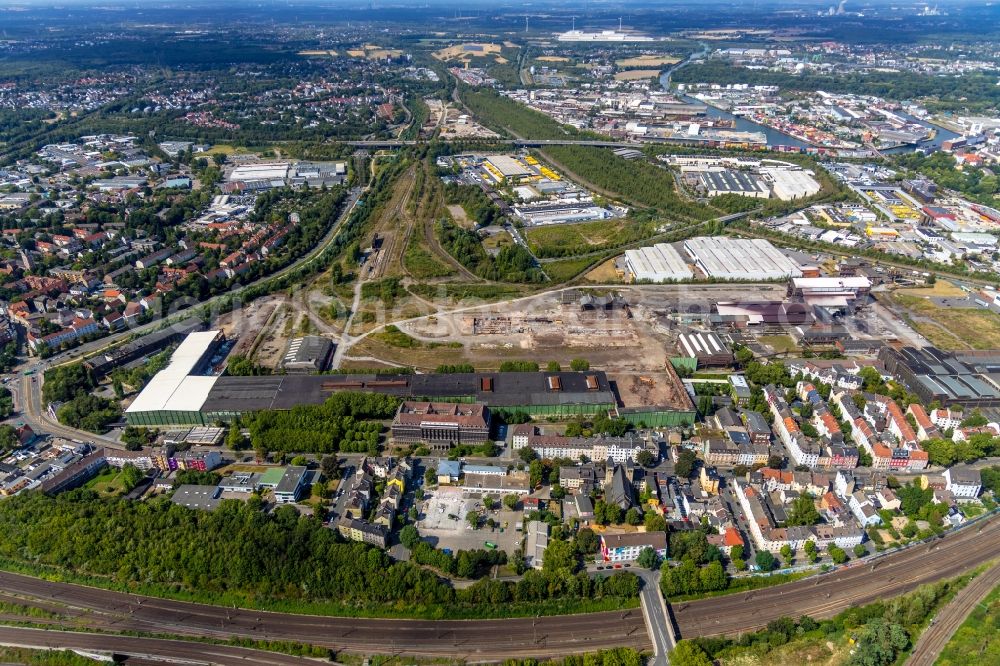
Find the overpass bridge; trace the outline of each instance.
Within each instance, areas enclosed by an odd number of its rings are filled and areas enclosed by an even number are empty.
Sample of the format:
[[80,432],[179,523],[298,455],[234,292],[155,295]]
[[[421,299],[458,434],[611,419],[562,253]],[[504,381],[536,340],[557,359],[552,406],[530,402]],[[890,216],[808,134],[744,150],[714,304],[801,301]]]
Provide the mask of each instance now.
[[[640,148],[649,143],[599,140],[561,139],[487,139],[482,142],[487,143],[517,147],[575,146],[601,147],[608,148]],[[387,140],[348,141],[343,143],[356,148],[395,149],[410,146],[421,145],[429,143],[425,141],[385,139]],[[466,138],[461,141],[470,141]]]

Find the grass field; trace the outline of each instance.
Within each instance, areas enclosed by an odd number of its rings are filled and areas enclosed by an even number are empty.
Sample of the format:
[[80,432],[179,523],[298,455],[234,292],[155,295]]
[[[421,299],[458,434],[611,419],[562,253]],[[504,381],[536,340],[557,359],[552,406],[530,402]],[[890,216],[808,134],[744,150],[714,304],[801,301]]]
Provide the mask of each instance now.
[[622,278],[618,274],[615,267],[615,259],[613,258],[600,264],[587,273],[586,278],[589,282],[602,283],[613,283],[622,282]]
[[424,298],[433,299],[445,299],[461,301],[469,299],[480,301],[491,301],[508,299],[526,295],[531,291],[525,286],[504,285],[496,284],[413,284],[408,287],[409,291]]
[[499,249],[508,246],[513,245],[514,242],[510,235],[507,231],[501,231],[500,233],[492,234],[485,238],[482,243],[483,247],[488,250]]
[[[433,369],[442,364],[453,364],[471,361],[459,343],[459,348],[448,347],[445,342],[438,345],[424,343],[414,340],[417,346],[407,347],[392,343],[405,343],[404,338],[381,333],[372,334],[353,347],[351,353],[356,356],[369,357],[382,360],[389,364],[400,364],[426,370]],[[365,360],[365,363],[370,366],[373,362]],[[404,333],[405,338],[414,339]]]
[[403,264],[405,269],[414,278],[418,280],[443,277],[452,275],[457,271],[432,254],[418,238],[415,233],[411,238],[403,257]]
[[614,77],[616,81],[634,81],[648,79],[656,77],[660,74],[660,70],[656,69],[643,69],[639,70],[627,70],[621,71],[615,74]]
[[638,231],[635,227],[641,224],[625,218],[572,224],[549,225],[528,229],[525,234],[529,243],[536,252],[557,251],[576,249],[581,253],[612,243],[620,239],[626,234],[630,235]]
[[787,335],[778,335],[776,336],[760,336],[758,339],[761,343],[772,347],[778,353],[784,353],[799,350],[793,339]]
[[901,289],[897,290],[897,293],[918,297],[949,297],[951,298],[962,297],[966,294],[963,290],[951,283],[943,280],[937,282],[932,286],[928,287]]
[[585,257],[583,258],[572,258],[555,261],[543,264],[543,269],[553,282],[562,282],[575,277],[585,270],[594,263],[596,257]]
[[979,605],[974,608],[969,616],[951,638],[936,662],[936,666],[964,666],[968,664],[1000,664],[1000,587],[996,587]]
[[616,61],[617,66],[623,68],[637,68],[658,67],[678,63],[681,59],[671,56],[643,55]]
[[373,333],[370,337],[389,346],[407,349],[436,349],[440,348],[459,349],[463,346],[461,342],[424,342],[413,337],[393,325],[388,325],[381,331],[377,333]]
[[87,488],[95,491],[104,496],[117,496],[124,493],[125,488],[121,478],[121,472],[106,467],[103,472],[89,481],[86,485]]
[[924,295],[913,295],[922,290],[901,290],[892,294],[891,298],[895,304],[909,313],[910,322],[919,333],[923,335],[934,345],[944,350],[965,349],[994,349],[1000,346],[1000,316],[988,310],[977,308],[953,308],[939,306]]

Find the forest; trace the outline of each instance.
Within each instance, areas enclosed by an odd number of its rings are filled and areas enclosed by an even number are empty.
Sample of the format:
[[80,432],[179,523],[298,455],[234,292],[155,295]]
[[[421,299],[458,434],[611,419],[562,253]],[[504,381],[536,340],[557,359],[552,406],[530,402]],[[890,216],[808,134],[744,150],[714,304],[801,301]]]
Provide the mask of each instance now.
[[332,395],[323,405],[297,405],[289,410],[266,410],[243,416],[243,425],[250,430],[252,446],[259,455],[266,456],[268,452],[301,453],[362,452],[377,455],[379,436],[382,430],[381,420],[393,418],[400,400],[392,396],[373,393],[342,392]]
[[894,160],[897,165],[917,172],[931,179],[940,187],[960,192],[967,197],[984,205],[996,206],[996,196],[1000,194],[1000,178],[988,169],[969,169],[957,170],[954,156],[941,152],[937,152],[930,155],[915,152],[907,154],[895,156]]
[[37,493],[24,493],[0,503],[0,526],[6,537],[0,544],[0,555],[11,567],[47,567],[92,584],[218,603],[357,616],[480,617],[576,611],[582,608],[616,608],[633,605],[638,585],[634,575],[620,572],[605,580],[535,571],[518,582],[485,579],[464,590],[454,590],[431,571],[411,562],[395,562],[384,551],[357,542],[343,543],[336,531],[288,506],[264,514],[260,499],[224,501],[217,511],[197,511],[162,500],[132,502],[120,499],[104,499],[88,490],[78,490],[52,497]]
[[451,183],[444,188],[445,199],[446,203],[461,205],[470,219],[474,220],[478,226],[487,226],[499,220],[502,215],[496,205],[491,202],[482,189],[476,186]]
[[577,135],[577,130],[562,126],[554,120],[545,115],[524,106],[500,94],[492,88],[472,88],[460,86],[461,100],[484,125],[500,131],[506,131],[521,138],[544,139],[557,139]]
[[480,237],[475,231],[464,229],[447,220],[440,220],[437,225],[438,236],[444,249],[464,266],[479,277],[493,281],[528,283],[536,283],[544,281],[544,275],[529,252],[518,244],[503,247],[495,257],[488,254],[482,244]]
[[577,146],[547,146],[544,153],[567,170],[599,188],[618,195],[626,202],[653,209],[662,215],[677,219],[706,220],[715,216],[718,212],[707,206],[684,198],[676,191],[673,175],[670,171],[641,160],[629,161],[615,155],[608,149]]

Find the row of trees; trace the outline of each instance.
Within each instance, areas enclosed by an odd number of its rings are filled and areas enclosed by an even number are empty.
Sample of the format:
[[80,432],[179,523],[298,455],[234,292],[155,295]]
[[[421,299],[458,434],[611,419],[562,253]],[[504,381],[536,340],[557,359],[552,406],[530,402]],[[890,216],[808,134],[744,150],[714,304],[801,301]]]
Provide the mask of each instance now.
[[107,584],[135,586],[150,593],[186,594],[214,602],[223,598],[264,604],[274,601],[322,602],[335,605],[338,613],[396,612],[403,607],[408,615],[462,616],[467,614],[496,615],[498,603],[547,601],[553,599],[634,599],[639,586],[635,576],[625,573],[601,580],[559,571],[552,573],[532,571],[517,583],[485,579],[466,589],[454,590],[416,562],[396,562],[381,550],[358,543],[346,543],[314,517],[300,515],[293,507],[281,507],[265,515],[259,497],[245,502],[225,500],[215,512],[194,511],[162,499],[141,503],[102,498],[88,490],[78,490],[52,497],[36,493],[22,494],[0,504],[0,524],[8,526],[0,551],[0,556],[23,562],[64,568],[102,578]]
[[844,662],[847,666],[888,666],[896,663],[923,630],[927,621],[948,598],[954,587],[954,582],[943,582],[921,587],[909,595],[846,610],[833,618],[819,621],[804,615],[797,620],[785,616],[769,622],[764,630],[742,634],[737,638],[707,637],[680,641],[670,656],[671,663],[677,666],[710,666],[715,659],[725,663],[738,662],[748,657],[759,663],[774,661],[767,655],[794,641],[801,641],[812,646],[817,642],[835,642],[846,634],[854,638],[854,646]]
[[333,395],[321,405],[297,405],[289,410],[268,410],[243,416],[243,426],[250,430],[251,443],[260,456],[264,456],[270,452],[298,452],[329,453],[339,451],[377,453],[379,435],[382,429],[381,420],[392,418],[399,404],[399,398],[375,393],[341,392]]

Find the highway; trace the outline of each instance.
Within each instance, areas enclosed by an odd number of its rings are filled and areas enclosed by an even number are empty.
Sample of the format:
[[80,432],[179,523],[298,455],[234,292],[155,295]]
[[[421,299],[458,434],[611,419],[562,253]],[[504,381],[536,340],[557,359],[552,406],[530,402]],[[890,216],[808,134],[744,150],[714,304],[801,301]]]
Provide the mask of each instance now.
[[764,628],[768,622],[783,616],[797,617],[807,615],[818,619],[831,617],[849,607],[859,606],[906,593],[923,584],[952,578],[998,557],[997,546],[1000,541],[1000,516],[994,516],[939,539],[825,574],[770,588],[672,605],[673,614],[681,637],[732,635]]
[[150,658],[160,662],[168,658],[171,663],[266,666],[315,666],[318,662],[314,659],[286,655],[278,653],[246,648],[180,640],[145,638],[89,633],[25,628],[0,627],[0,645],[45,649],[74,649],[104,653],[112,652],[125,655]]
[[917,642],[906,664],[908,666],[932,666],[956,630],[960,627],[971,612],[991,591],[996,585],[1000,584],[1000,565],[994,565],[991,569],[976,578],[955,596],[936,616],[933,624],[924,631]]

